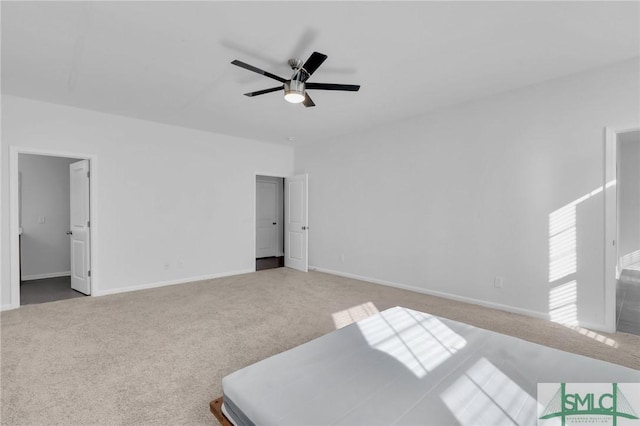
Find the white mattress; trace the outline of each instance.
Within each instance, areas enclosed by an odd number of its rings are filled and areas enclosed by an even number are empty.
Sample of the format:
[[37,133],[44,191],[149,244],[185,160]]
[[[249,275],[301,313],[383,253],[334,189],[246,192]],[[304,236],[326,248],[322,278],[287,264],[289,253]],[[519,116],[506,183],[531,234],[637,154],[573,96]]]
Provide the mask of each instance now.
[[445,425],[456,424],[479,425],[520,424],[535,425],[537,408],[536,397],[537,383],[584,382],[640,382],[640,371],[561,351],[450,320],[400,307],[388,310],[235,372],[223,379],[224,396],[242,413],[243,423],[261,425]]

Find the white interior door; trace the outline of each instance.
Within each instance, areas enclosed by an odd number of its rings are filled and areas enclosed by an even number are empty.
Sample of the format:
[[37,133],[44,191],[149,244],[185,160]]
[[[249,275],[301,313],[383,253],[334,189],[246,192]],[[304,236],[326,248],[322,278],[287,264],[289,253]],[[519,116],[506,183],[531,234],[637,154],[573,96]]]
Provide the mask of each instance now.
[[89,188],[89,160],[81,160],[70,165],[70,229],[71,277],[71,287],[75,290],[87,295],[91,294],[90,257]]
[[277,256],[277,221],[277,182],[256,180],[256,257],[259,258]]
[[308,175],[304,174],[291,177],[285,179],[285,266],[305,272],[308,270]]

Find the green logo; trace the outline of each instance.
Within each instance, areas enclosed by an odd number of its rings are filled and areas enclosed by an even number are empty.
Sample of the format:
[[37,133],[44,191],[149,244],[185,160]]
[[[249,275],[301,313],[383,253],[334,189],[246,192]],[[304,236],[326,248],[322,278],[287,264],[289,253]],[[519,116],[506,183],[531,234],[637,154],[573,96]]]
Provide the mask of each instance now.
[[611,383],[612,387],[611,392],[589,392],[587,386],[579,386],[583,389],[587,387],[587,391],[581,392],[567,392],[566,383],[561,383],[559,388],[545,408],[539,419],[543,420],[560,417],[562,426],[565,426],[568,417],[579,416],[583,419],[572,418],[569,420],[579,420],[576,422],[572,421],[572,423],[594,423],[587,417],[594,416],[607,416],[612,418],[613,425],[616,426],[618,417],[634,420],[640,419],[625,396],[620,390],[617,383]]

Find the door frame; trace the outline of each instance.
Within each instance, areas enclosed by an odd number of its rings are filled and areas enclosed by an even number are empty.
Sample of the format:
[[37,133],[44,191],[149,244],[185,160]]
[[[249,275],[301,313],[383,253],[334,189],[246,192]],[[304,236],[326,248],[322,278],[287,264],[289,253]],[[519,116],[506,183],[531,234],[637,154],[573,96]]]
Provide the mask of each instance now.
[[[269,224],[271,232],[274,232],[273,236],[274,240],[271,242],[274,244],[269,256],[258,256],[257,249],[256,250],[256,258],[263,258],[284,256],[284,178],[275,178],[262,175],[258,175],[256,178],[256,213],[257,215],[257,201],[259,184],[266,184],[275,190],[274,199],[275,216],[271,222],[275,222],[273,224]],[[256,215],[256,227],[258,229],[257,217]],[[256,242],[257,240],[257,229],[256,230]],[[280,183],[280,188],[278,187]]]
[[80,160],[89,160],[91,172],[89,186],[90,193],[89,197],[90,209],[89,215],[91,224],[90,253],[91,277],[91,295],[98,293],[99,283],[99,274],[97,250],[98,232],[97,204],[98,196],[97,188],[98,176],[98,162],[97,155],[82,153],[25,147],[9,146],[9,169],[10,241],[10,269],[11,303],[8,309],[15,309],[20,307],[20,264],[19,241],[19,190],[18,186],[19,174],[19,154],[28,154],[72,158]]
[[[253,201],[252,218],[253,216],[252,225],[252,248],[253,246],[252,256],[253,272],[256,272],[256,236],[257,232],[256,228],[257,222],[257,182],[258,176],[270,177],[277,178],[286,179],[286,176],[279,174],[256,172],[254,172],[252,186],[253,184]],[[284,233],[284,222],[282,228]],[[283,251],[285,250],[283,241]],[[283,215],[284,217],[284,210]]]
[[619,227],[618,222],[619,207],[617,179],[618,163],[618,135],[634,131],[640,131],[640,125],[636,124],[631,126],[621,127],[604,127],[604,170],[602,186],[604,197],[604,241],[604,269],[603,273],[604,291],[604,331],[611,332],[616,332],[616,294],[617,280]]

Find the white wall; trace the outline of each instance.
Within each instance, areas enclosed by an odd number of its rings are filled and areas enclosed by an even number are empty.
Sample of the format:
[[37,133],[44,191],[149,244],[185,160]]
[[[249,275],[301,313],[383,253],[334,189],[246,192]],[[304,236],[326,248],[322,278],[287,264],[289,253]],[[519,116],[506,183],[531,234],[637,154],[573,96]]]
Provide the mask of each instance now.
[[[22,195],[21,224],[23,231],[21,243],[22,279],[24,280],[66,275],[70,274],[70,252],[69,237],[65,234],[69,229],[70,190],[69,183],[69,164],[79,160],[60,157],[56,157],[22,154],[19,157],[19,169],[22,179]],[[44,223],[39,223],[39,218],[44,218]]]
[[623,268],[632,263],[640,262],[640,130],[621,134],[619,138],[619,169],[618,173],[619,219],[619,254],[621,258],[620,264]]
[[9,146],[95,155],[94,179],[97,201],[96,224],[92,223],[95,259],[92,268],[95,295],[157,284],[253,270],[255,259],[253,248],[255,172],[287,176],[293,171],[293,149],[289,147],[226,136],[3,95],[2,100],[2,305],[6,307],[10,300],[9,175]]
[[[604,325],[603,240],[603,196],[598,192],[603,180],[603,126],[627,127],[638,122],[639,65],[637,59],[592,72],[566,77],[422,116],[391,126],[367,129],[361,133],[324,143],[296,148],[296,172],[309,172],[310,264],[317,268],[437,293],[452,295],[535,315],[576,316],[582,325]],[[550,297],[565,289],[569,294],[565,301],[550,307]],[[494,276],[504,276],[504,289],[493,288]]]

